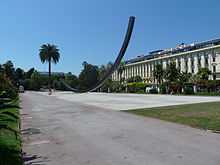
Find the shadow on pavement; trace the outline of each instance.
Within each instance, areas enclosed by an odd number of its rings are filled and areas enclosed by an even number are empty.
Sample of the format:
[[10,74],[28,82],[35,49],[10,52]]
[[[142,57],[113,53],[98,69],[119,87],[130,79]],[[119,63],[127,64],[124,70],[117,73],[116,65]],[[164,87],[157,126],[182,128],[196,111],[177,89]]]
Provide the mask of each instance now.
[[46,157],[35,155],[30,155],[26,153],[24,153],[22,154],[23,160],[24,165],[46,165],[46,162],[49,162],[48,158]]

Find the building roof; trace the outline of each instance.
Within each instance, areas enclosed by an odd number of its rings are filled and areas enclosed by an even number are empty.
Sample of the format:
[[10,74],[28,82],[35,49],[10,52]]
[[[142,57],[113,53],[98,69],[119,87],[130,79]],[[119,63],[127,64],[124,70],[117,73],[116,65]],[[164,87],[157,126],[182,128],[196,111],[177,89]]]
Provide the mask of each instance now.
[[146,55],[139,56],[135,58],[128,60],[124,63],[128,64],[143,61],[152,59],[160,57],[167,56],[174,54],[190,51],[195,50],[212,46],[219,45],[220,45],[220,38],[216,39],[201,42],[189,44],[182,43],[180,44],[176,47],[175,48],[163,49],[152,51],[150,52]]

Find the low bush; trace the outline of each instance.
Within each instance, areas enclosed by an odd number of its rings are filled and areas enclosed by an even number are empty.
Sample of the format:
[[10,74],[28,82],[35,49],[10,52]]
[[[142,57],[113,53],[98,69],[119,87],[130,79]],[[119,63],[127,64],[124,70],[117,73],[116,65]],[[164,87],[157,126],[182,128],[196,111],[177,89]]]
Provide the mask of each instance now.
[[184,94],[194,94],[193,84],[189,83],[185,84],[184,85]]
[[18,108],[18,100],[17,100],[10,103],[10,106],[2,108],[0,108],[0,165],[22,165],[21,145],[20,126],[20,122]]
[[17,98],[18,94],[17,95],[17,90],[12,84],[10,81],[11,80],[9,80],[2,75],[0,75],[0,83],[1,81],[0,86],[0,92],[5,91],[4,95],[3,96],[3,97],[13,99]]
[[142,82],[142,78],[139,76],[134,76],[136,77],[132,77],[127,79],[127,83],[140,82]]
[[147,86],[148,85],[142,82],[134,82],[132,83],[128,83],[127,86],[128,92],[133,93],[145,93],[145,89]]
[[165,84],[161,84],[159,87],[161,95],[162,94],[166,94],[166,85]]
[[2,75],[0,75],[0,128],[0,165],[22,165],[21,148],[20,126],[20,122],[18,108],[18,95],[17,90],[12,84],[9,79]]

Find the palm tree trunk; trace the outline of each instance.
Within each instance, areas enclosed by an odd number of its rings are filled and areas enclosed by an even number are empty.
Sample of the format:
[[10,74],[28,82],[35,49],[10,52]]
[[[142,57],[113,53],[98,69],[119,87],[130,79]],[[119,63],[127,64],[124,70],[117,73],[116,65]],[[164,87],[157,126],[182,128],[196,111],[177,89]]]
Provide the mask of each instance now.
[[51,95],[51,59],[49,59],[49,83],[48,84],[49,92]]

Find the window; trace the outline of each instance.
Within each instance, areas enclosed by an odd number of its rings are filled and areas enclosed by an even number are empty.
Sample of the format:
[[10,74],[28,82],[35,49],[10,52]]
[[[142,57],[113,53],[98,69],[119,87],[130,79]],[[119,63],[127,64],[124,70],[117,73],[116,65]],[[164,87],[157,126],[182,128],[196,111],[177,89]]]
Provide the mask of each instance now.
[[216,66],[213,66],[213,71],[215,74],[216,70]]
[[213,58],[213,62],[216,62],[216,59],[214,55]]
[[208,66],[208,57],[206,55],[205,60],[205,65]]
[[188,61],[185,57],[185,71],[188,72]]
[[181,62],[179,58],[178,61],[178,68],[181,68]]
[[214,73],[213,78],[213,80],[216,80],[216,75]]
[[198,57],[198,66],[200,69],[201,65],[201,57]]

